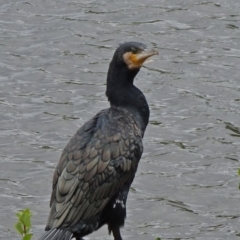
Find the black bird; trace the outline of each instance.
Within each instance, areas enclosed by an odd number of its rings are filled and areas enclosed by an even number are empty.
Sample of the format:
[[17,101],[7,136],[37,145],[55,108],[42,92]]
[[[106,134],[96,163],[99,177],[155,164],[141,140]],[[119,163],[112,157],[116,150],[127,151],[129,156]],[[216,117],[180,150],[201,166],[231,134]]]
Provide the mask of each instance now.
[[124,224],[126,213],[126,202],[130,186],[134,178],[143,150],[142,140],[149,120],[149,107],[144,95],[133,83],[135,77],[146,59],[159,53],[154,50],[148,50],[145,44],[134,42],[126,42],[118,47],[114,54],[108,70],[106,95],[110,103],[110,108],[101,111],[82,126],[72,138],[63,151],[57,167],[56,167],[53,178],[53,188],[50,203],[51,210],[45,230],[48,231],[38,240],[69,240],[73,238],[80,240],[84,236],[93,232],[105,224],[108,224],[109,234],[112,232],[115,240],[122,240],[120,229]]

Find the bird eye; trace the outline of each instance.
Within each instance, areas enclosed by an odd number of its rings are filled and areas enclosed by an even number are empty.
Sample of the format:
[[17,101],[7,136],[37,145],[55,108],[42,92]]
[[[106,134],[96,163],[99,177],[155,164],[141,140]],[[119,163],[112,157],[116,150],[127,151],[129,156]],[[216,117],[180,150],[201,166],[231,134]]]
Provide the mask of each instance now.
[[131,50],[133,54],[134,54],[138,53],[138,49],[134,48],[131,49]]

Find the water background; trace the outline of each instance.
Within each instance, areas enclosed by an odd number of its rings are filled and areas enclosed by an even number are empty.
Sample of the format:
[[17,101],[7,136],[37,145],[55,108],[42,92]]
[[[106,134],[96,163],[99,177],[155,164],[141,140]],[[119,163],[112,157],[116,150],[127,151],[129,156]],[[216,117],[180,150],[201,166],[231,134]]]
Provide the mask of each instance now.
[[[153,62],[143,67],[136,79],[136,85],[144,92],[151,109],[150,123],[145,134],[144,143],[145,148],[141,163],[129,196],[127,226],[122,230],[123,240],[154,240],[157,236],[165,240],[169,239],[222,240],[235,240],[240,238],[239,222],[240,210],[237,169],[239,168],[240,148],[240,0],[220,0],[216,1],[200,0],[148,0],[119,1],[103,0],[76,1],[48,0],[21,1],[17,0],[0,1],[0,239],[20,239],[13,230],[13,225],[16,221],[15,214],[17,210],[28,207],[32,210],[34,240],[42,234],[49,211],[49,201],[52,175],[63,148],[81,125],[100,110],[109,106],[105,96],[106,74],[111,57],[118,44],[125,41],[139,41],[158,49],[160,53]],[[85,239],[98,240],[112,239],[107,232],[108,228],[104,227]]]

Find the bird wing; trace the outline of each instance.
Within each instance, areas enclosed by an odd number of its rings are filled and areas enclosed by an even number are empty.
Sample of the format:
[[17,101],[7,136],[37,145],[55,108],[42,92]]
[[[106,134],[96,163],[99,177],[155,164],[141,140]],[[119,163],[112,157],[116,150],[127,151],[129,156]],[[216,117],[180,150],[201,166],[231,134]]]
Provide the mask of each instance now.
[[53,181],[53,189],[50,203],[51,211],[46,229],[61,227],[70,227],[82,220],[87,220],[101,211],[112,197],[124,183],[131,180],[134,176],[143,150],[141,132],[134,121],[132,116],[128,114],[119,118],[113,119],[106,124],[105,127],[97,126],[101,113],[81,127],[70,141],[64,150],[54,174]]

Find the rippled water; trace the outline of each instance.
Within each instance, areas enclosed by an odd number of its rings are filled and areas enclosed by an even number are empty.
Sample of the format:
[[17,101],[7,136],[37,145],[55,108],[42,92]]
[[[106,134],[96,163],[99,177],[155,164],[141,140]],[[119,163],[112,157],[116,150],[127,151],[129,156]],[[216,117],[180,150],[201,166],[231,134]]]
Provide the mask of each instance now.
[[[160,55],[154,62],[143,68],[137,78],[136,84],[144,91],[151,108],[151,121],[144,138],[145,150],[128,202],[128,216],[125,227],[122,231],[124,239],[153,240],[157,237],[176,240],[183,239],[209,240],[223,239],[234,240],[240,238],[239,221],[239,196],[237,170],[239,166],[240,148],[240,31],[240,2],[235,0],[208,1],[204,0],[190,1],[186,0],[114,1],[107,0],[71,1],[29,1],[7,0],[0,3],[0,147],[0,239],[19,239],[13,230],[15,220],[15,211],[29,206],[33,212],[33,230],[35,239],[42,234],[48,215],[52,173],[63,148],[70,138],[83,123],[101,109],[108,106],[105,95],[105,82],[108,65],[114,50],[119,43],[130,40],[136,40],[159,49]],[[106,226],[97,232],[87,237],[87,239],[109,239]]]

